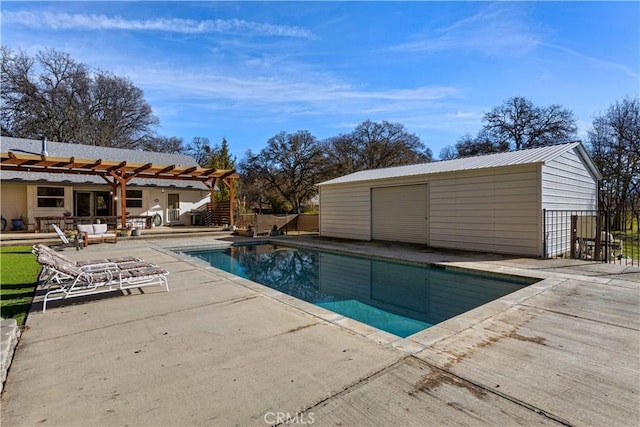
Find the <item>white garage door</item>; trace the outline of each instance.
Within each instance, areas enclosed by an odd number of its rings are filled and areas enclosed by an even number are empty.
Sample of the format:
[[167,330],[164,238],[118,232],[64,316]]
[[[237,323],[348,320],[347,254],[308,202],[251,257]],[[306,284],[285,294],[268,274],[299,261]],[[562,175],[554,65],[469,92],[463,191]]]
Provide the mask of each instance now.
[[376,240],[397,241],[428,244],[427,184],[372,188],[372,238]]

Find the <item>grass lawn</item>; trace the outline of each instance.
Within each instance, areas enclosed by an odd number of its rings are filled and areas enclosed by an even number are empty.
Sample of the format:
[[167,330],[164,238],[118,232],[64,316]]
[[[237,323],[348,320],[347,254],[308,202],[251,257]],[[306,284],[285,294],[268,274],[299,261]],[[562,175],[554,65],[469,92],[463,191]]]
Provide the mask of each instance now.
[[33,298],[40,267],[31,251],[32,246],[12,246],[8,247],[0,247],[0,315],[4,318],[15,318],[19,326],[24,325],[29,308]]
[[626,233],[630,236],[624,241],[623,250],[623,255],[627,258],[633,259],[637,261],[640,260],[640,242],[635,238],[633,237],[637,236],[637,231],[635,235],[630,235],[631,233]]

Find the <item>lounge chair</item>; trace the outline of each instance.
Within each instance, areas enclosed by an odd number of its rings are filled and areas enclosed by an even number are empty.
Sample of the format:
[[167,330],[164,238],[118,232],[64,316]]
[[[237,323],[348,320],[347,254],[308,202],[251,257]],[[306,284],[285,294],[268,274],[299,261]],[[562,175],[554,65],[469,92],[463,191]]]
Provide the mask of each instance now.
[[32,252],[39,258],[44,257],[42,262],[39,261],[43,268],[39,276],[38,280],[41,286],[47,287],[54,283],[60,283],[62,276],[56,270],[49,267],[46,263],[46,258],[53,258],[64,262],[68,262],[74,264],[78,267],[90,268],[95,271],[104,268],[111,268],[114,264],[122,270],[131,269],[157,267],[157,265],[149,263],[140,258],[130,256],[100,259],[89,260],[73,262],[72,260],[62,254],[43,244],[37,244],[33,246]]
[[38,261],[46,272],[46,282],[42,283],[48,290],[44,297],[43,306],[43,312],[47,311],[46,306],[49,301],[78,297],[155,285],[164,286],[169,291],[167,276],[169,272],[156,265],[141,262],[135,267],[123,269],[113,262],[80,266],[55,251],[37,250]]
[[57,246],[57,247],[62,249],[66,247],[76,247],[76,249],[83,247],[84,243],[78,240],[77,234],[74,242],[70,241],[61,229],[55,224],[51,224],[58,236],[62,242],[62,244]]

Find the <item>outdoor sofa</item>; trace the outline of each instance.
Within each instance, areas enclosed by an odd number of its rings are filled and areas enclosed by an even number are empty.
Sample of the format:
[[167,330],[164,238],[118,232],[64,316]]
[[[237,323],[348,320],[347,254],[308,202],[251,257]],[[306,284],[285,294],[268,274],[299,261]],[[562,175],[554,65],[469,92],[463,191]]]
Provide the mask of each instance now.
[[111,232],[107,230],[107,224],[78,224],[77,227],[78,232],[82,235],[83,242],[85,247],[91,242],[101,242],[110,241],[116,244],[117,240],[117,232]]

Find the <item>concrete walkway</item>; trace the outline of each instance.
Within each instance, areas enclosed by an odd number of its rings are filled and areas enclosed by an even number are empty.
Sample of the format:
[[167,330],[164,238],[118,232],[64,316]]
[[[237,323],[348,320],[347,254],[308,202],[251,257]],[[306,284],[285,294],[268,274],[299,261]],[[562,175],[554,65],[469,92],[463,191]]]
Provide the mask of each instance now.
[[153,287],[76,302],[53,303],[43,315],[37,302],[28,317],[2,397],[2,422],[3,426],[169,425],[262,426],[283,423],[288,415],[292,424],[357,426],[500,425],[640,425],[640,269],[563,260],[511,259],[495,256],[449,254],[399,246],[341,242],[307,237],[283,237],[288,242],[422,262],[436,262],[446,266],[541,278],[540,282],[403,340],[167,250],[184,245],[227,245],[230,236],[178,239],[139,239],[110,244],[92,245],[80,252],[67,250],[63,253],[77,260],[129,254],[157,263],[170,270],[170,293]]

